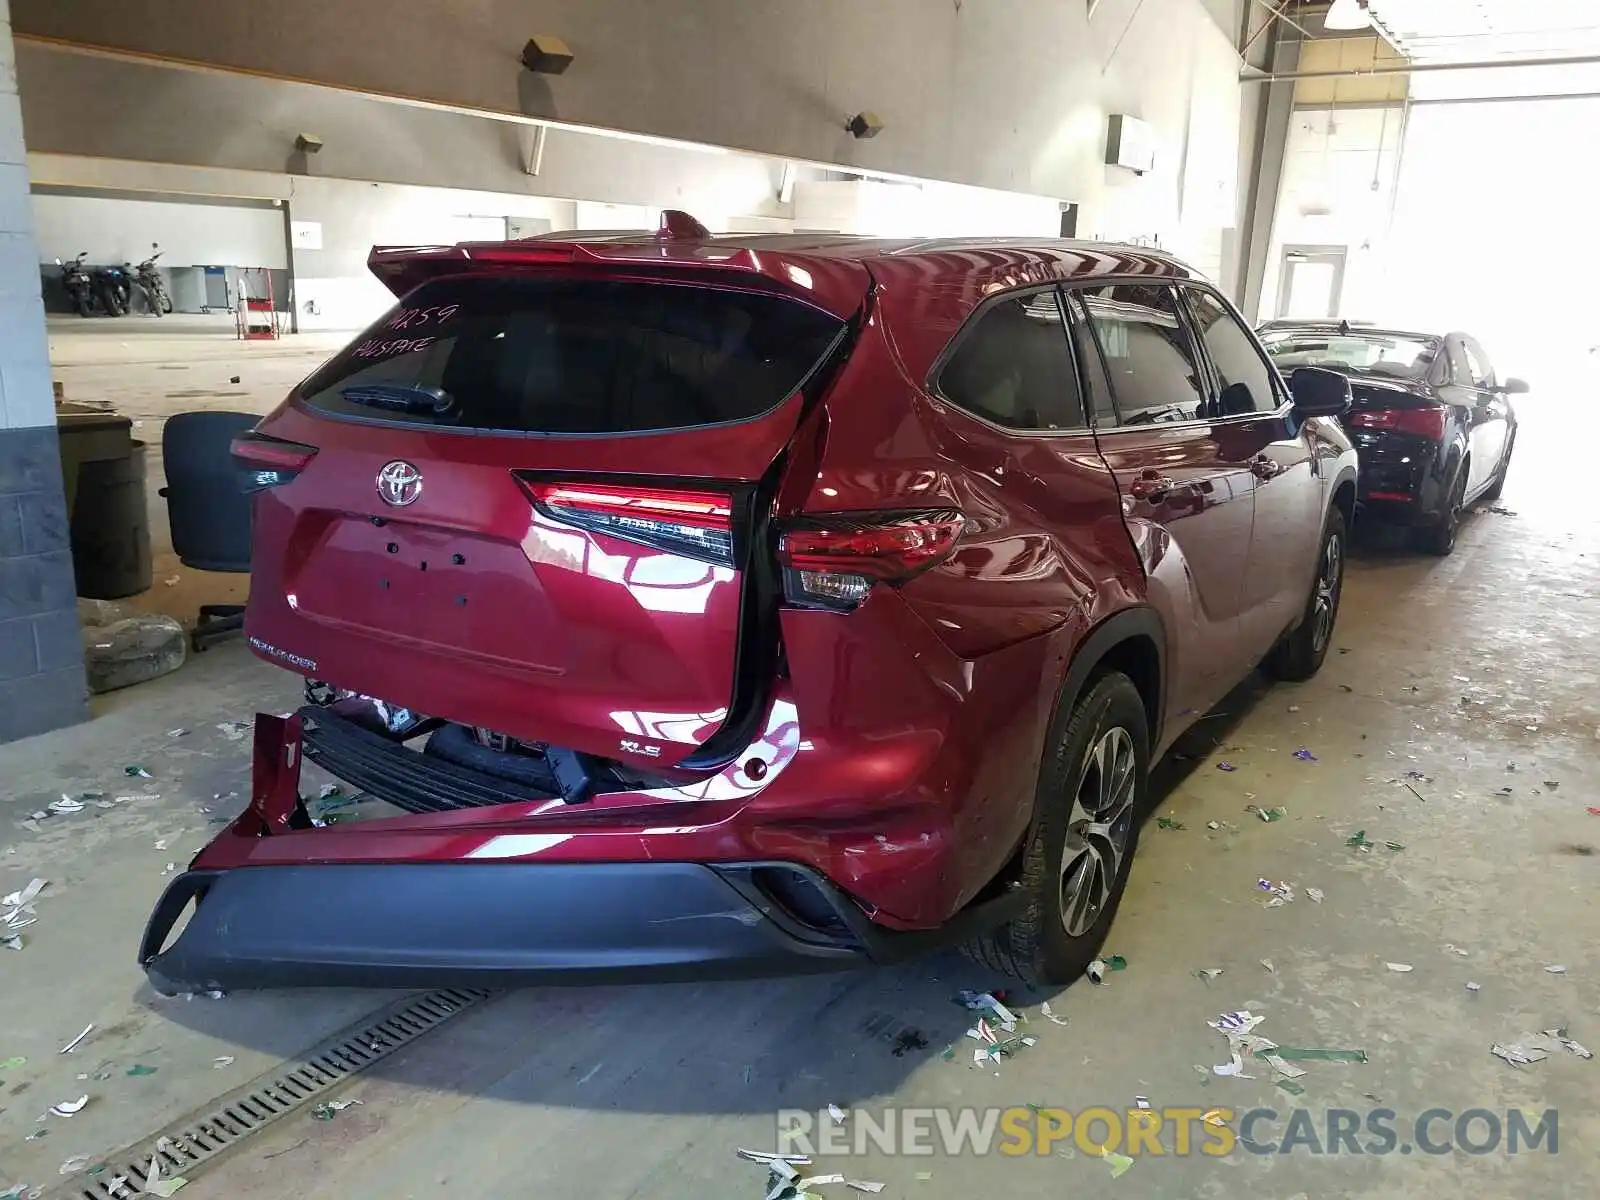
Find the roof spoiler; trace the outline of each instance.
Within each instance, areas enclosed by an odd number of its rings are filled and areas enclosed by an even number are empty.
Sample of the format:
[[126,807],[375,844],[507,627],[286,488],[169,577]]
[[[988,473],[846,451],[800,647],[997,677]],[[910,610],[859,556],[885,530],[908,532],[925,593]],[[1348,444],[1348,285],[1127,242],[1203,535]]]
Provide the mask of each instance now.
[[807,302],[845,320],[859,310],[872,284],[871,274],[858,262],[754,250],[720,243],[689,215],[671,210],[664,212],[659,230],[591,237],[582,233],[552,234],[512,241],[459,243],[452,246],[374,246],[368,255],[368,268],[397,297],[402,297],[428,280],[485,269],[492,271],[516,268],[565,269],[584,274],[643,276],[684,282],[705,281],[709,275],[738,276],[736,286],[781,294]]

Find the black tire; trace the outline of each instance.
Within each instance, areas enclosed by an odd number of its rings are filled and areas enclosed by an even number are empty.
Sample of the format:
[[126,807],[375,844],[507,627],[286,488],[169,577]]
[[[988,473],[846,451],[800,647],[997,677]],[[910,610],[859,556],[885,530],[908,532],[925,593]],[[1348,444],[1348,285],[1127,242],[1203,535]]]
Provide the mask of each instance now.
[[1269,675],[1279,680],[1297,682],[1311,679],[1321,668],[1331,645],[1341,597],[1348,538],[1343,512],[1334,507],[1329,513],[1320,544],[1311,589],[1299,623],[1272,651],[1263,665]]
[[[1144,702],[1129,677],[1113,671],[1098,678],[1069,714],[1058,718],[1041,768],[1033,829],[1025,849],[1019,882],[1027,897],[1027,907],[1016,920],[966,945],[967,954],[981,965],[1034,985],[1065,985],[1082,975],[1101,949],[1123,895],[1148,800],[1149,736]],[[1069,908],[1068,873],[1062,868],[1071,835],[1075,881],[1083,885],[1071,894],[1096,901]],[[1092,844],[1080,831],[1092,825],[1087,817],[1115,814]],[[1131,776],[1120,768],[1100,772],[1093,756],[1102,747],[1106,762],[1131,761]],[[1103,784],[1111,784],[1110,799],[1104,799]],[[1098,801],[1102,805],[1093,815],[1086,811]],[[1114,859],[1108,873],[1105,868],[1107,853]]]
[[173,304],[171,298],[163,291],[160,295],[160,310],[161,314],[171,314],[173,310]]
[[88,296],[79,295],[75,301],[75,307],[79,316],[83,318],[89,318],[92,314],[92,303]]
[[153,289],[147,287],[142,289],[142,293],[147,308],[151,314],[159,318],[164,315],[160,295]]
[[1470,465],[1464,460],[1460,465],[1451,485],[1445,510],[1434,523],[1418,527],[1413,534],[1415,544],[1420,551],[1440,557],[1448,556],[1454,549],[1461,519]]
[[1498,502],[1502,494],[1514,448],[1516,435],[1514,429],[1509,438],[1498,469],[1488,488],[1483,492],[1479,499],[1483,504]]

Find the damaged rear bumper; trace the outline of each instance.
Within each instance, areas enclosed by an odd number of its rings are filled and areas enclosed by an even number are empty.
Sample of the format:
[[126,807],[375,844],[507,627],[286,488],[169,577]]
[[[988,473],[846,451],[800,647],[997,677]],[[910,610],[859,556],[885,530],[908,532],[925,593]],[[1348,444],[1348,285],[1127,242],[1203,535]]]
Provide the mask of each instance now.
[[[652,981],[781,975],[893,962],[962,941],[1020,914],[1024,892],[996,889],[934,925],[909,925],[863,897],[863,883],[888,882],[914,901],[941,878],[942,845],[922,817],[870,812],[819,830],[796,818],[790,796],[786,820],[753,813],[746,800],[770,783],[786,759],[775,756],[767,773],[740,780],[738,763],[686,795],[636,794],[643,804],[606,811],[572,805],[558,825],[541,819],[551,800],[491,794],[478,772],[429,770],[425,758],[397,745],[369,755],[365,743],[338,763],[407,815],[313,828],[298,791],[302,756],[326,761],[333,746],[301,717],[256,716],[251,805],[168,886],[149,919],[137,956],[157,989],[166,992],[306,986],[430,987]],[[660,825],[662,804],[675,802],[682,823]],[[790,714],[781,750],[799,744]]]
[[[823,932],[789,915],[761,886],[762,871],[799,872],[833,904],[834,889],[814,874],[789,865],[709,866],[685,862],[573,864],[320,864],[245,867],[221,871],[192,870],[173,880],[151,915],[138,956],[156,989],[166,992],[306,986],[429,987],[651,981],[773,975],[844,969],[890,956],[871,944],[872,933],[843,924],[848,902],[840,899],[841,927]],[[172,946],[166,938],[192,903],[194,912]]]

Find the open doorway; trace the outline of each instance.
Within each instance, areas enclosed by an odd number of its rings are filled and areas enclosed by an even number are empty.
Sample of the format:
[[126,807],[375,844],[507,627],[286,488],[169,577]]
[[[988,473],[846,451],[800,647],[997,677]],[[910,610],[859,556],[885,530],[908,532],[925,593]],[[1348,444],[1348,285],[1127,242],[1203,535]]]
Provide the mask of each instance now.
[[1338,317],[1344,282],[1347,248],[1341,245],[1284,245],[1282,253],[1276,318],[1323,319]]
[[[258,280],[271,279],[279,311],[287,311],[291,285],[284,211],[281,201],[165,194],[151,192],[35,185],[30,198],[41,251],[41,289],[47,313],[71,317],[66,328],[128,333],[181,326],[232,336],[234,307],[247,270]],[[121,285],[108,302],[109,287],[94,289],[91,305],[82,305],[67,284],[65,268],[76,261],[93,279]],[[145,318],[172,314],[177,320],[79,321],[80,316]]]

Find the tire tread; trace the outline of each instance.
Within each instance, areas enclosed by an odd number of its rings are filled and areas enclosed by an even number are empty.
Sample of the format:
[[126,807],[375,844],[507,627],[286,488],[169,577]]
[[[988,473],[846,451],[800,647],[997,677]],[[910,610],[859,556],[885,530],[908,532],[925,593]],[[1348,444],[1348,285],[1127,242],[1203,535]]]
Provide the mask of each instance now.
[[[1327,646],[1319,656],[1313,643],[1314,633],[1313,611],[1318,577],[1314,573],[1309,594],[1299,623],[1292,632],[1275,646],[1263,664],[1267,673],[1277,680],[1288,682],[1304,682],[1317,674],[1326,658]],[[1334,507],[1329,513],[1318,547],[1318,571],[1329,536],[1336,533],[1344,543],[1344,553],[1348,555],[1348,536],[1342,511]]]
[[[1014,921],[969,941],[964,947],[965,953],[979,965],[1032,986],[1056,982],[1044,978],[1041,961],[1045,938],[1045,922],[1055,918],[1054,905],[1046,905],[1042,899],[1051,858],[1042,829],[1049,814],[1039,813],[1030,835],[1017,885],[1030,896],[1030,903]],[[1074,765],[1063,762],[1068,748],[1077,744],[1085,728],[1096,726],[1121,692],[1132,699],[1142,715],[1144,703],[1132,681],[1119,671],[1107,670],[1090,680],[1086,691],[1057,730],[1053,730],[1049,744],[1050,760],[1042,765],[1037,803],[1044,804],[1049,797],[1061,802],[1060,789],[1054,786],[1059,780],[1071,776]],[[1128,862],[1136,851],[1139,823],[1143,816],[1144,780],[1136,782],[1136,805],[1123,872],[1125,881]],[[1120,900],[1120,888],[1109,905],[1113,914]]]

